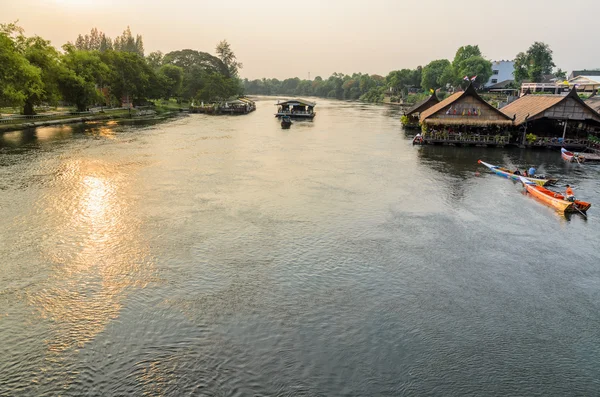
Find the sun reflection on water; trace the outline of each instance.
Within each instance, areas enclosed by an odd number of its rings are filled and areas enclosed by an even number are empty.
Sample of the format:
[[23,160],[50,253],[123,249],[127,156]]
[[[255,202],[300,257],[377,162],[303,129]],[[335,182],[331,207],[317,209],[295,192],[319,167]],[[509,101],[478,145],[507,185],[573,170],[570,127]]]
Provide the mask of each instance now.
[[53,233],[41,247],[43,255],[53,263],[53,271],[45,287],[28,293],[29,302],[38,310],[41,317],[48,320],[51,336],[45,342],[50,353],[60,356],[67,350],[82,347],[93,339],[113,320],[119,316],[125,298],[131,287],[145,287],[150,280],[153,266],[149,257],[149,249],[140,238],[140,225],[131,202],[127,198],[131,188],[126,177],[128,171],[118,164],[79,160],[65,162],[57,178],[60,182],[54,191],[46,196],[40,205],[46,207],[53,224]]

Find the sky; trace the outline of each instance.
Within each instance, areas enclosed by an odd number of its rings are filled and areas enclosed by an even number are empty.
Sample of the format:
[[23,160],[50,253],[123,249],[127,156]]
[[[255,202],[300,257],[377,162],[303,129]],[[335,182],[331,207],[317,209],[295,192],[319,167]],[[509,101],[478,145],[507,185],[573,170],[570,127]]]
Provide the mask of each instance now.
[[491,60],[513,59],[518,52],[525,51],[534,41],[544,41],[552,48],[556,65],[564,70],[600,68],[600,53],[593,33],[599,30],[600,0],[573,0],[566,2],[551,0],[321,0],[286,1],[262,0],[143,0],[0,0],[0,24],[18,20],[28,35],[39,35],[49,40],[58,48],[68,41],[74,42],[78,34],[88,33],[94,26],[114,39],[129,25],[134,35],[143,35],[146,54],[158,50],[165,52],[187,48],[213,53],[217,43],[226,38],[243,66],[240,75],[245,78],[275,78],[328,76],[334,72],[349,74],[356,72],[385,75],[390,71],[424,65],[433,60],[444,58],[452,60],[458,46],[478,44],[485,57]]

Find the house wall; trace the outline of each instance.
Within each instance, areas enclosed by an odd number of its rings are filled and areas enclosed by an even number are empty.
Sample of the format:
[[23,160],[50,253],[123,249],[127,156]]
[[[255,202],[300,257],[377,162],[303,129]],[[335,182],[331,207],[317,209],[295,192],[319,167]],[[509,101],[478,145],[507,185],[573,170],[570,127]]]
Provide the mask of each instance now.
[[[488,81],[485,85],[485,88],[501,82],[508,80],[514,80],[513,71],[514,73],[514,61],[493,61],[492,64],[492,75]],[[494,71],[497,71],[497,74],[494,74]],[[491,81],[496,80],[495,83]]]
[[484,121],[488,120],[490,121],[507,120],[507,118],[495,111],[489,108],[487,104],[472,96],[468,96],[460,99],[451,105],[446,107],[429,117],[429,119],[445,119],[468,118],[475,118],[479,121]]

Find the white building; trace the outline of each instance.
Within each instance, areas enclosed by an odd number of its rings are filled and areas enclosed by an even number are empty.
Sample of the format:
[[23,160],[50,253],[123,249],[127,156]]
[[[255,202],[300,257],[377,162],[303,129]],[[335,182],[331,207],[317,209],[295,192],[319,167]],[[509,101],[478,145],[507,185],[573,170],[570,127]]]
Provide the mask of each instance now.
[[504,86],[510,82],[514,81],[514,75],[513,77],[514,67],[514,61],[503,60],[499,61],[492,61],[492,75],[488,81],[484,86],[486,88],[504,88]]

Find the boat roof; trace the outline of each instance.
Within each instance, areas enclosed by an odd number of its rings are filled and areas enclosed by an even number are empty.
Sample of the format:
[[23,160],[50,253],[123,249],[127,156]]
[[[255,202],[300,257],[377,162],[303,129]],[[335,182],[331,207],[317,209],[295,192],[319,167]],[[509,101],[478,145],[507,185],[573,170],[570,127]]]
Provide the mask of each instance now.
[[287,100],[282,102],[278,102],[276,105],[280,106],[281,105],[290,105],[294,106],[296,105],[313,107],[317,105],[315,104],[317,103],[308,101],[301,99],[290,99],[292,100]]

